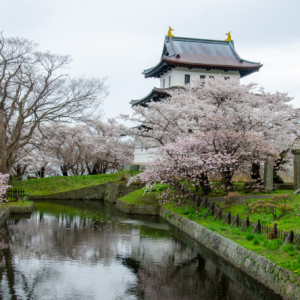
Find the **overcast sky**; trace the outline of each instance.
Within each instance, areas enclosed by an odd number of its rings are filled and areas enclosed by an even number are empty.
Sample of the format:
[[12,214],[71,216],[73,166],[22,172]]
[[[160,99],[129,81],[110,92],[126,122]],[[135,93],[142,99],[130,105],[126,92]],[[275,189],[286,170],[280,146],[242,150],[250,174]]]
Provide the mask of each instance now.
[[139,99],[147,95],[154,86],[159,86],[159,79],[145,79],[141,71],[158,64],[163,47],[164,37],[167,33],[169,24],[174,30],[174,36],[222,40],[226,38],[225,33],[230,31],[238,53],[242,58],[256,62],[260,62],[264,65],[260,71],[242,79],[241,83],[256,82],[263,86],[269,91],[273,92],[277,91],[286,92],[295,97],[294,106],[300,108],[300,26],[299,22],[300,0],[239,0],[215,1],[187,0],[183,1],[155,0],[114,0],[108,1],[84,0],[10,0],[1,2],[1,29],[6,37],[17,36],[27,38],[39,43],[39,49],[72,56],[73,60],[69,73],[73,76],[100,77],[108,77],[107,82],[110,87],[110,94],[104,104],[106,117],[114,117],[121,113],[131,113],[129,101],[133,99]]

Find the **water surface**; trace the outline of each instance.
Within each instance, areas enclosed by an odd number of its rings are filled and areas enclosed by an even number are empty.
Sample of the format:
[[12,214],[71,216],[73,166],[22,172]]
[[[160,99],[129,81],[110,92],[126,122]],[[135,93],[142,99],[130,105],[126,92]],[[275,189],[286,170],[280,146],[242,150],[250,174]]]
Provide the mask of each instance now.
[[112,204],[99,201],[48,201],[46,202],[35,202],[35,212],[31,215],[14,215],[0,230],[0,299],[60,299],[119,300],[124,299],[179,300],[192,299],[219,300],[235,300],[282,299],[267,290],[202,247],[179,230],[169,224],[159,217],[151,216],[126,215],[115,208]]

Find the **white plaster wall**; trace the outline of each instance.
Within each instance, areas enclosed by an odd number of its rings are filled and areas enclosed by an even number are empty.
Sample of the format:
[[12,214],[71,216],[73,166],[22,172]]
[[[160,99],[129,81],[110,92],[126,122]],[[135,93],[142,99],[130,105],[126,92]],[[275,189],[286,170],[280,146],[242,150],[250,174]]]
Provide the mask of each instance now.
[[150,157],[154,152],[156,148],[148,148],[150,149],[141,148],[141,146],[137,146],[135,147],[134,156],[134,164],[139,164],[143,165],[145,164],[149,164],[149,159]]
[[197,80],[200,79],[200,75],[209,76],[213,76],[220,75],[226,77],[236,78],[239,79],[240,75],[238,71],[230,71],[226,72],[223,70],[210,70],[208,71],[204,69],[190,69],[182,67],[177,67],[174,69],[172,69],[160,77],[160,88],[163,88],[163,81],[165,78],[165,88],[171,87],[169,85],[169,76],[171,76],[171,86],[183,86],[184,84],[185,75],[190,75],[190,81],[192,85],[193,81],[193,80]]

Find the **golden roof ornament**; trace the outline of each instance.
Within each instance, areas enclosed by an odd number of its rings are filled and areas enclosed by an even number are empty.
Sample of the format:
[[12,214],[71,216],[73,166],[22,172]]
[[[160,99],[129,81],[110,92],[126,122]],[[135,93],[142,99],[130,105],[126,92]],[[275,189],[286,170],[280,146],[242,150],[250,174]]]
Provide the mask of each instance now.
[[175,29],[172,29],[169,25],[168,36],[171,37],[175,37],[171,32]]
[[227,33],[225,34],[229,37],[226,39],[224,40],[230,42],[231,40],[231,33],[230,35],[231,31],[230,31]]

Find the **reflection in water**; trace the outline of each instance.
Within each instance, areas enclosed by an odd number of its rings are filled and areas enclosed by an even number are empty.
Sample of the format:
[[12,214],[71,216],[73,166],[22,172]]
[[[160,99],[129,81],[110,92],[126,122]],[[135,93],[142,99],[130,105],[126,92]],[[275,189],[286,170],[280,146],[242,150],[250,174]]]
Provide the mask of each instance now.
[[21,219],[9,219],[0,232],[0,299],[98,299],[105,300],[138,299],[165,300],[197,299],[220,300],[224,299],[237,300],[280,299],[264,290],[224,262],[219,260],[181,232],[158,217],[149,216],[129,216],[119,211],[111,204],[102,202],[82,201],[48,202],[35,202],[35,212],[30,216],[25,216]]

